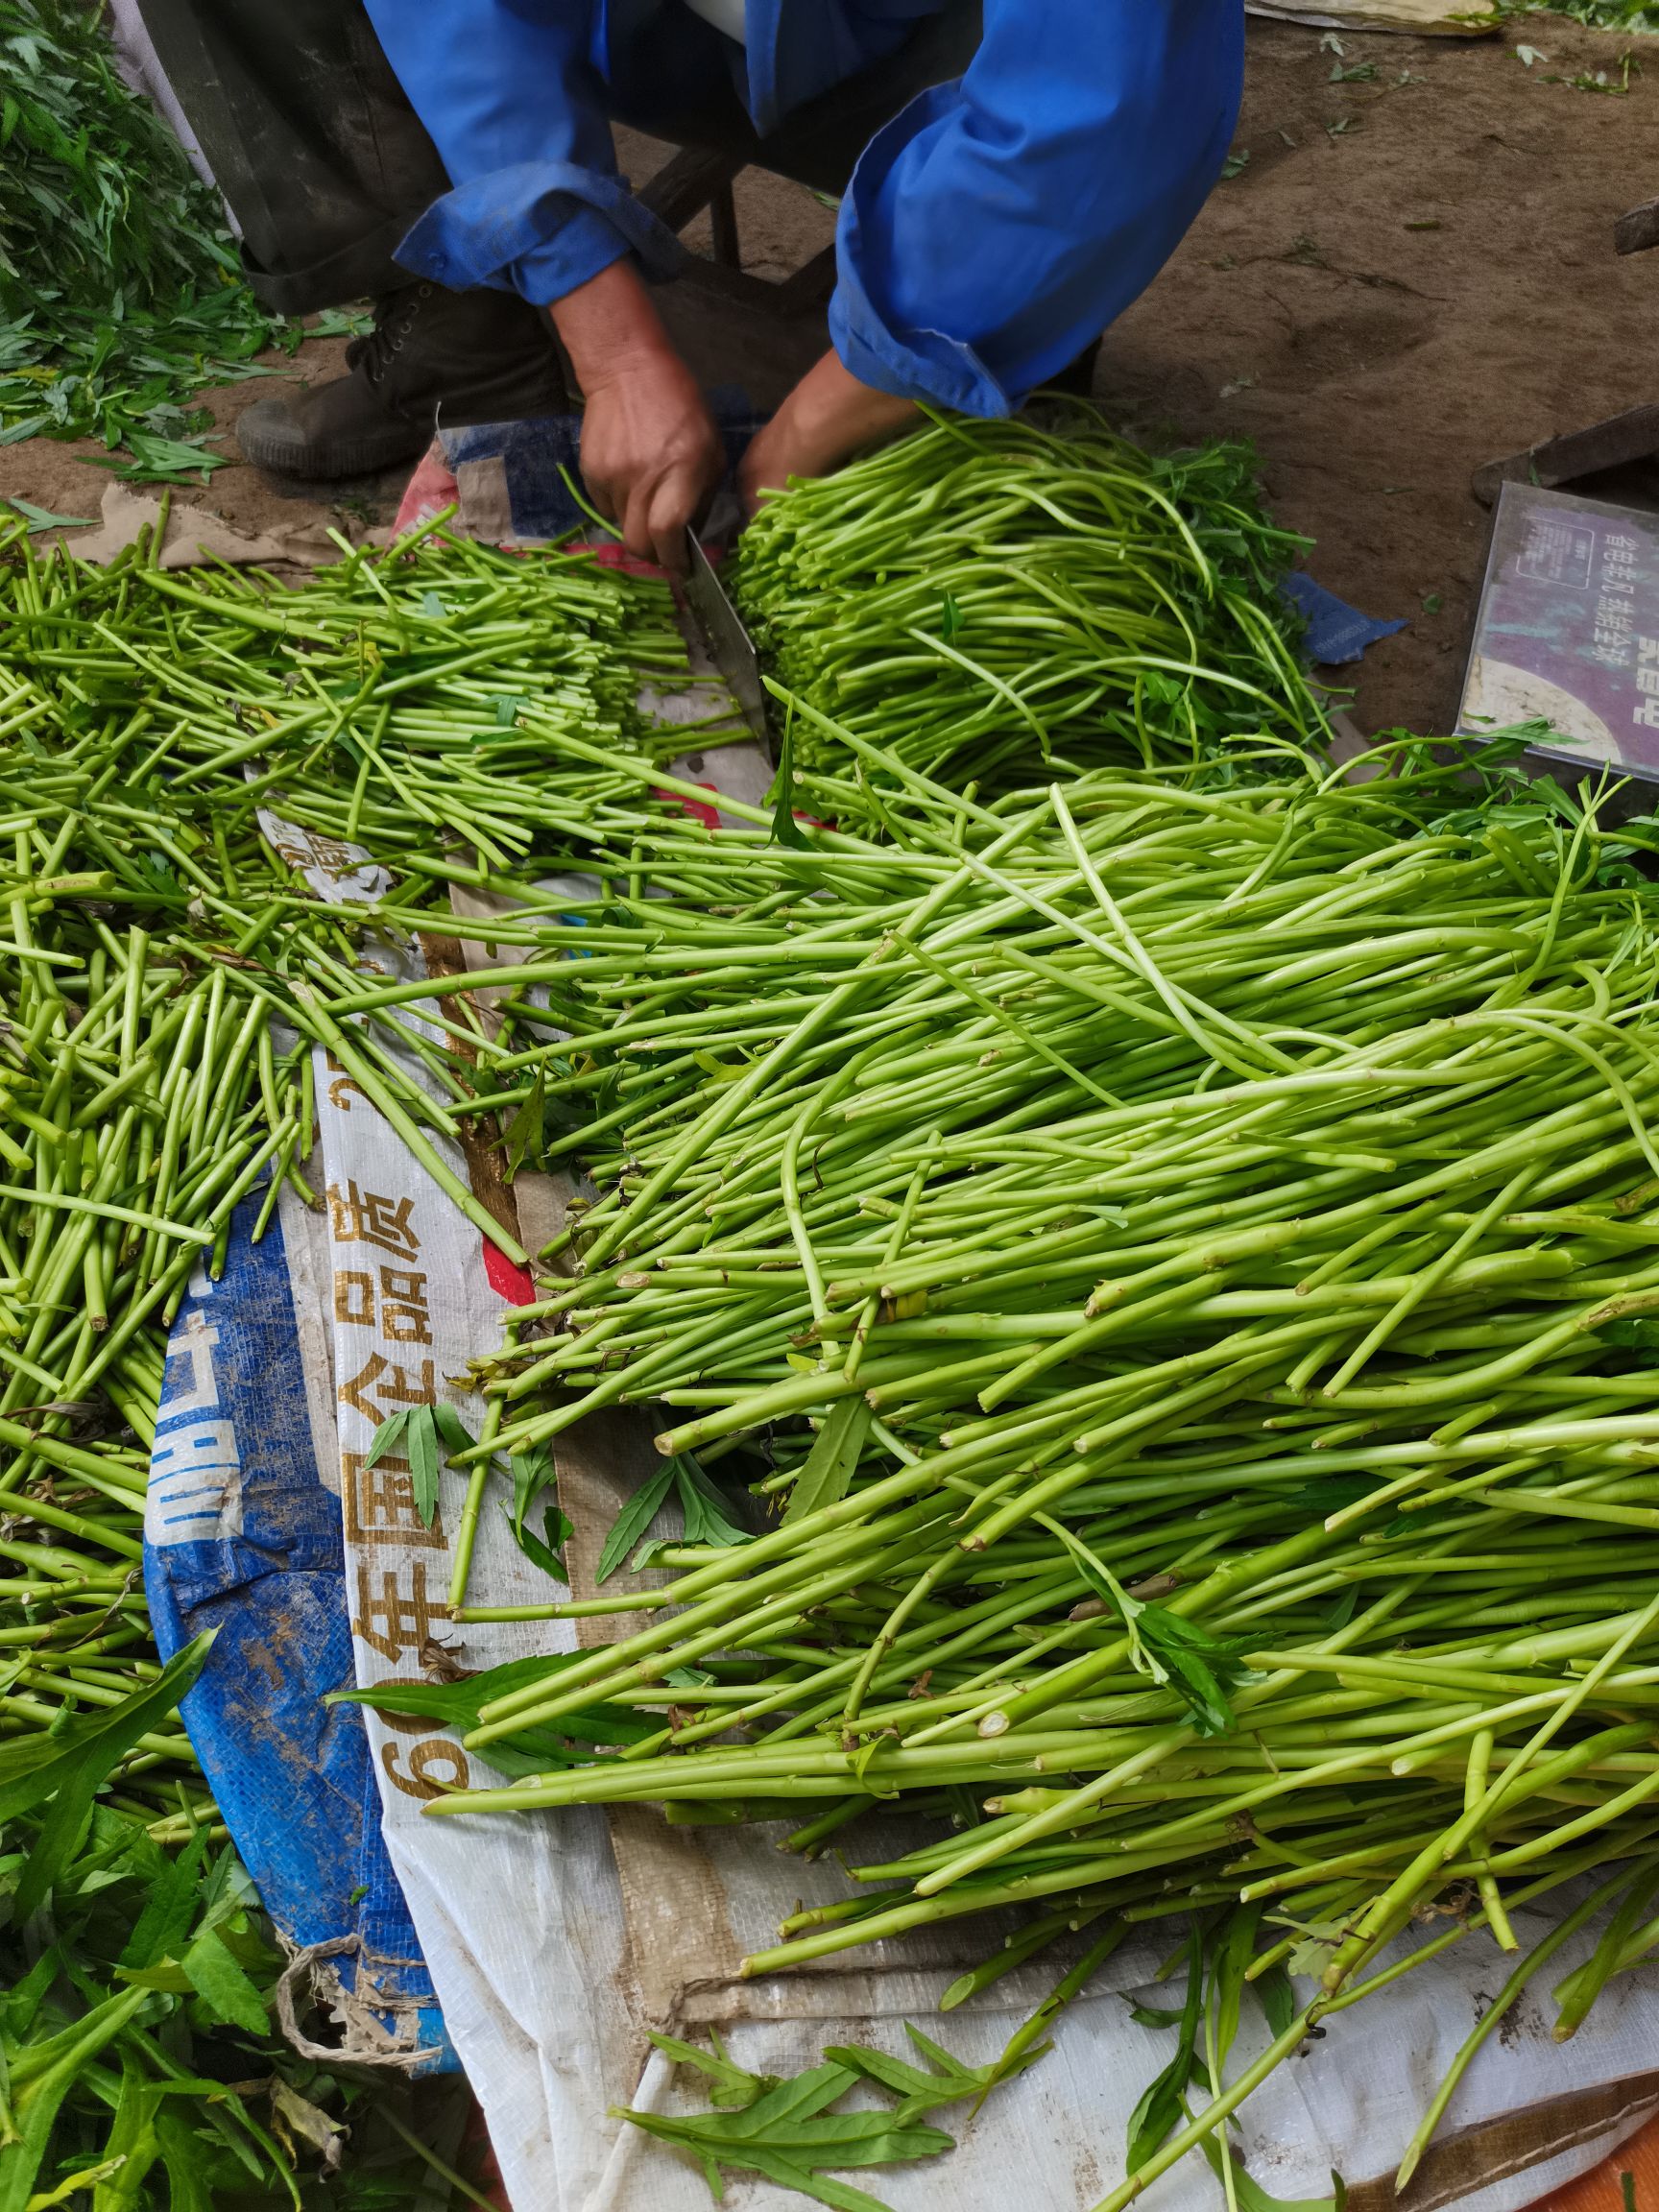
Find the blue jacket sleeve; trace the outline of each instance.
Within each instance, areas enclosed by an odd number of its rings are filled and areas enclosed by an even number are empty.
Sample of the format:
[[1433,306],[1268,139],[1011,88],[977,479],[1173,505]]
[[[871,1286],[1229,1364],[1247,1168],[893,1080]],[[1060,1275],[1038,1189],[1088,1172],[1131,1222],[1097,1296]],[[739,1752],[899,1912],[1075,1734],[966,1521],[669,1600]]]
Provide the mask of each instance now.
[[986,0],[983,42],[962,81],[924,93],[870,143],[843,203],[838,234],[840,284],[830,311],[831,335],[844,364],[872,387],[984,416],[1003,415],[1077,356],[1149,283],[1192,222],[1219,173],[1236,125],[1243,69],[1243,0]]
[[619,176],[598,80],[590,57],[595,0],[366,0],[372,22],[411,103],[433,137],[454,187],[428,209],[398,247],[397,259],[417,274],[456,290],[477,285],[516,291],[540,305],[562,298],[631,250],[653,274],[670,275],[684,257],[677,241],[633,198]]

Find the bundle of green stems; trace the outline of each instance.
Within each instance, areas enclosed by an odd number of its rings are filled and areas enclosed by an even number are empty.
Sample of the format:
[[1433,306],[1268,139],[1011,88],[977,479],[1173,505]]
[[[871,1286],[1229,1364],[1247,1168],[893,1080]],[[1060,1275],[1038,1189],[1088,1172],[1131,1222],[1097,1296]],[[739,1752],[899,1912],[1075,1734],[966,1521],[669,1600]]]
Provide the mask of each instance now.
[[1101,765],[1168,765],[1216,754],[1238,732],[1318,741],[1324,718],[1291,650],[1295,627],[1275,581],[1304,546],[1262,516],[1247,447],[1215,445],[1159,459],[1113,435],[1096,410],[1074,402],[1058,421],[943,420],[829,478],[799,483],[767,503],[742,539],[736,575],[739,605],[781,684],[830,721],[796,728],[796,759],[809,769],[846,767],[845,732],[878,745],[885,759],[985,791]]
[[[268,572],[209,565],[175,573],[159,566],[148,537],[106,567],[32,555],[21,524],[0,529],[0,736],[57,744],[58,732],[98,727],[108,759],[124,728],[123,777],[141,786],[166,779],[169,805],[205,819],[227,812],[232,834],[263,805],[303,828],[397,863],[469,847],[491,865],[589,830],[610,803],[642,796],[633,755],[669,758],[686,740],[640,712],[640,685],[691,684],[666,587],[606,569],[563,550],[515,555],[445,535],[440,516],[384,550],[340,543],[343,559],[287,585]],[[563,741],[601,748],[597,762],[557,750]]]
[[[526,563],[421,537],[407,556],[355,556],[294,588],[209,569],[180,578],[158,567],[154,533],[105,570],[36,551],[15,528],[0,539],[0,1499],[12,1582],[0,1596],[0,1651],[12,1647],[0,1729],[44,1727],[64,1700],[111,1701],[157,1673],[139,1585],[143,1496],[168,1327],[194,1269],[221,1270],[237,1207],[251,1200],[252,1236],[263,1235],[285,1177],[307,1203],[320,1202],[303,1174],[314,1138],[313,1046],[329,1050],[484,1231],[513,1247],[436,1142],[472,1122],[493,1135],[494,1105],[479,1105],[481,1065],[494,1048],[471,1018],[417,1029],[396,1010],[341,1024],[328,1008],[356,986],[365,913],[318,900],[262,838],[255,809],[276,792],[290,816],[368,834],[395,821],[409,840],[429,833],[398,795],[408,779],[460,813],[469,777],[523,787],[512,765],[530,740],[475,706],[473,672],[517,683],[534,714],[612,730],[663,655],[649,589],[575,564]],[[183,1733],[173,1730],[128,1760],[147,1817],[171,1835],[210,1815]],[[640,795],[649,765],[623,750],[621,770],[560,757],[539,777],[554,817],[566,784]],[[386,741],[350,757],[349,733],[379,680],[392,689],[371,711]],[[513,651],[489,614],[534,598],[545,613],[540,628],[516,620]],[[442,1104],[409,1077],[410,1054],[438,1081]],[[504,742],[474,755],[469,740],[486,728]],[[619,653],[625,637],[644,655],[637,671]],[[424,727],[451,733],[421,755]]]
[[[268,1986],[280,1970],[174,1703],[203,1660],[200,1647],[162,1668],[142,1592],[144,1501],[170,1325],[195,1271],[221,1272],[232,1234],[264,1235],[285,1180],[311,1205],[315,1048],[324,1046],[481,1229],[523,1258],[456,1168],[446,1138],[496,1135],[495,1109],[533,1080],[491,1073],[492,1043],[467,1004],[418,1026],[397,1011],[336,1018],[331,1008],[356,987],[369,926],[397,938],[448,915],[421,907],[454,853],[473,866],[496,827],[515,851],[569,818],[646,822],[653,771],[632,703],[639,682],[673,668],[657,593],[570,562],[517,562],[424,540],[408,555],[352,557],[305,585],[158,567],[154,532],[105,571],[35,550],[10,527],[0,541],[0,1759],[7,1851],[24,1867],[3,1953],[10,2083],[0,2101],[0,2194],[20,2206],[122,2171],[122,2203],[199,2202],[253,2179],[301,2202],[294,2158],[247,2108],[250,2080],[269,2080],[277,2125],[328,2149],[334,2125],[313,2101],[340,2091],[267,2030]],[[261,835],[260,806],[410,863],[394,904],[374,911],[316,896]],[[515,724],[519,710],[553,730],[606,737],[594,757],[548,752]],[[359,2140],[412,2141],[379,2094],[358,2105]]]
[[[136,1695],[158,1675],[134,1573],[165,1328],[195,1267],[220,1267],[238,1204],[260,1234],[284,1178],[308,1201],[314,1047],[328,1050],[486,1236],[523,1260],[440,1140],[476,1136],[588,1177],[531,1305],[477,1366],[488,1415],[468,1470],[471,1519],[495,1467],[619,1401],[665,1407],[661,1447],[757,1496],[750,1542],[668,1545],[669,1583],[545,1608],[642,1616],[627,1640],[479,1695],[475,1748],[543,1743],[597,1706],[632,1717],[620,1743],[509,1787],[434,1800],[439,1815],[613,1801],[787,1819],[803,1852],[839,1839],[853,1890],[788,1922],[755,1972],[1018,1903],[1029,1926],[961,1984],[964,1995],[1075,1928],[1192,1914],[1248,1935],[1251,1977],[1320,1967],[1269,2051],[1139,2164],[1114,2207],[1207,2135],[1316,2019],[1459,1940],[1513,1946],[1527,1902],[1590,1879],[1507,1986],[1492,2024],[1589,1913],[1620,1897],[1597,1948],[1557,1993],[1569,2032],[1605,1982],[1659,1947],[1659,1157],[1650,1135],[1659,931],[1636,835],[1403,748],[1372,782],[1344,782],[1270,745],[1171,776],[1105,768],[994,799],[947,787],[803,698],[795,720],[827,739],[808,794],[841,828],[703,830],[632,700],[676,669],[659,600],[578,565],[520,563],[427,539],[385,559],[354,555],[303,587],[158,567],[149,542],[105,572],[36,557],[16,534],[0,545],[0,1481],[2,1735]],[[106,1798],[170,1847],[216,1816],[173,1721],[127,1749]],[[315,899],[262,841],[260,805],[390,860],[400,880],[378,905]],[[433,988],[363,974],[366,930],[480,939],[488,965]],[[903,1848],[858,1855],[856,1820],[893,1803],[925,1818]],[[453,879],[517,907],[469,919],[440,903]],[[1453,1921],[1402,1957],[1412,1916],[1452,1903]]]
[[[597,1705],[658,1717],[652,1733],[590,1763],[434,1801],[435,1815],[641,1801],[791,1819],[802,1849],[893,1803],[949,1816],[902,1856],[853,1863],[854,1894],[787,1922],[757,1974],[996,1907],[1034,1907],[1033,1933],[988,1970],[1085,1921],[1250,1907],[1263,1912],[1260,1974],[1315,1935],[1323,1946],[1309,2019],[1405,1967],[1382,1955],[1436,1900],[1513,1948],[1512,1909],[1579,1875],[1623,1864],[1647,1900],[1659,1849],[1659,1158],[1653,1143],[1659,905],[1623,845],[1543,803],[1471,808],[1446,770],[1414,754],[1373,782],[1274,778],[1217,790],[1102,774],[987,807],[919,785],[903,843],[824,832],[798,852],[739,833],[663,832],[587,907],[565,893],[509,1007],[554,1029],[536,1061],[545,1092],[593,1102],[587,1128],[548,1143],[592,1175],[555,1256],[581,1271],[522,1313],[479,1375],[500,1417],[476,1455],[531,1450],[618,1401],[666,1407],[659,1448],[747,1483],[782,1515],[746,1545],[669,1547],[665,1586],[549,1608],[642,1616],[634,1635],[481,1697],[471,1745],[517,1747]],[[1634,1914],[1568,1996],[1569,2028],[1604,1979],[1659,1946],[1659,1924]]]

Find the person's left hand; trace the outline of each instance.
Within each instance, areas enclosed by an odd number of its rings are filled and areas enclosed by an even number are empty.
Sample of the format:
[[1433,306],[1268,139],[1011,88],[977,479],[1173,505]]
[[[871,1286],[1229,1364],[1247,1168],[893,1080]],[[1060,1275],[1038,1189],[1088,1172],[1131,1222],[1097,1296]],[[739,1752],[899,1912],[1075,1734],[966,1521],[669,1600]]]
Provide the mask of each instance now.
[[770,422],[757,433],[746,451],[738,470],[738,487],[746,515],[751,516],[768,493],[784,489],[790,477],[829,474],[860,450],[910,428],[920,417],[916,403],[865,386],[846,369],[835,352],[830,351],[819,360],[788,396]]

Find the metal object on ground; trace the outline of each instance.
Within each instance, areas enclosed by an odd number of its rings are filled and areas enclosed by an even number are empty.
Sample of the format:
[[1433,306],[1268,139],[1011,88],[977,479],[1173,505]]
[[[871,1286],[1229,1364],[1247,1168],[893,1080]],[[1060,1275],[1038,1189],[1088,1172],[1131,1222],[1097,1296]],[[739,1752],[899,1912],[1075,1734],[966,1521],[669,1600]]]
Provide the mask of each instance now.
[[687,532],[688,567],[685,588],[686,601],[747,724],[763,746],[768,742],[766,698],[756,650],[738,613],[695,534]]

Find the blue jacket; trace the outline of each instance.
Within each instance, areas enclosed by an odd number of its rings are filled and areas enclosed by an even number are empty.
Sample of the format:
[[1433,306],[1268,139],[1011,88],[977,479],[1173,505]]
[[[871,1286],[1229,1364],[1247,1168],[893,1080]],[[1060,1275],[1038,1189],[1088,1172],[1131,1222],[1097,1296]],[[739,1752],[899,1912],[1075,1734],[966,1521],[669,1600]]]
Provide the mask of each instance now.
[[[1242,79],[1243,0],[985,0],[983,42],[962,80],[923,93],[871,141],[843,202],[838,228],[839,284],[830,310],[831,338],[845,365],[872,387],[985,416],[1004,414],[1072,359],[1146,287],[1193,220],[1221,168],[1235,125]],[[511,288],[538,304],[557,301],[632,249],[653,273],[670,274],[679,249],[629,193],[616,169],[605,107],[606,0],[367,0],[389,59],[454,180],[398,249],[404,265],[445,285]],[[747,107],[759,131],[891,50],[940,0],[748,0]]]

